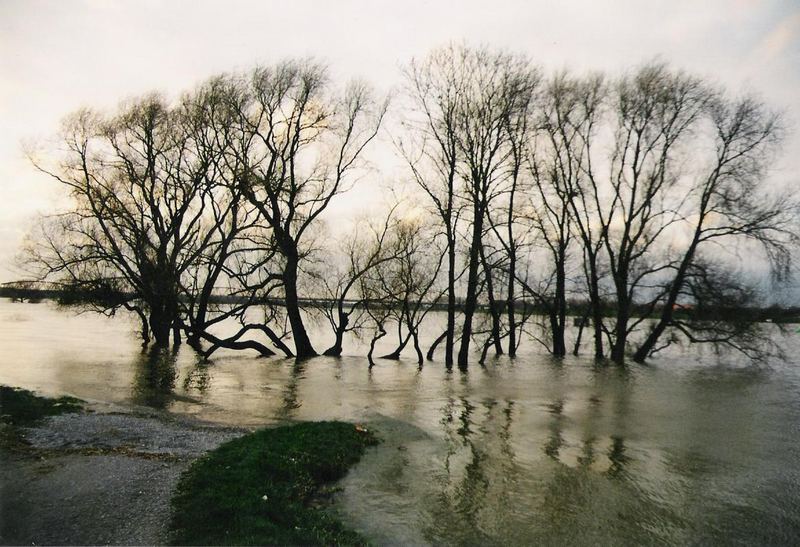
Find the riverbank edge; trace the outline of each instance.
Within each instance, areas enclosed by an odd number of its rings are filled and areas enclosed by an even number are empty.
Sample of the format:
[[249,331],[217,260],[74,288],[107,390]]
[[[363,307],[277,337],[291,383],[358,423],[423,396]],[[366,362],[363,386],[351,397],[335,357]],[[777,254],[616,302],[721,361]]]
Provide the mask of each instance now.
[[181,478],[174,496],[170,539],[173,544],[184,545],[208,544],[235,545],[365,545],[367,541],[324,510],[335,489],[334,483],[344,477],[348,470],[359,461],[368,447],[378,444],[378,439],[366,427],[343,422],[327,421],[323,422],[303,422],[291,425],[262,429],[228,442],[194,461]]
[[[168,517],[169,531],[159,543],[188,544],[316,544],[361,545],[367,542],[323,510],[336,489],[333,483],[343,477],[360,458],[368,447],[377,444],[377,438],[363,426],[340,422],[306,422],[251,431],[242,430],[242,436],[226,442],[196,458],[166,454],[151,454],[123,449],[60,448],[41,448],[33,446],[26,440],[26,434],[45,426],[45,418],[70,412],[75,417],[115,416],[117,412],[107,413],[90,408],[91,404],[71,397],[42,397],[24,389],[1,385],[3,398],[0,402],[0,450],[20,461],[35,463],[45,458],[113,458],[123,456],[137,459],[188,462],[170,495],[171,513]],[[255,528],[238,526],[248,518],[264,519],[266,514],[272,524]],[[226,472],[223,478],[207,471],[220,464]],[[247,486],[255,487],[261,493],[254,505]],[[172,422],[172,416],[149,415],[147,419]],[[216,529],[219,534],[212,536],[207,534]]]

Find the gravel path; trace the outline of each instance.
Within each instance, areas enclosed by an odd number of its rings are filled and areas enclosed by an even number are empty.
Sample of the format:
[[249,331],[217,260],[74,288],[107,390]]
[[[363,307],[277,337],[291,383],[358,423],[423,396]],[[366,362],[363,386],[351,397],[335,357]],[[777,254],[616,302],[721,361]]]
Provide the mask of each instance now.
[[194,458],[228,440],[244,434],[245,430],[209,426],[157,413],[111,413],[66,414],[49,418],[38,427],[24,430],[22,435],[32,448],[19,451],[0,450],[0,544],[54,544],[58,545],[91,544],[136,545],[165,543],[170,513],[169,501],[180,475]]

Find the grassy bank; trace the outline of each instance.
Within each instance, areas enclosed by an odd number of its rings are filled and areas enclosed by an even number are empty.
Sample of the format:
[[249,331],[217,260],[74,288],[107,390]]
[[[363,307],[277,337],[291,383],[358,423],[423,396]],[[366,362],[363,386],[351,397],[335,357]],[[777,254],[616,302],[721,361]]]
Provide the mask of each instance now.
[[55,399],[39,397],[27,390],[6,386],[0,386],[0,422],[14,426],[28,426],[45,417],[68,412],[78,412],[81,408],[81,401],[71,397],[60,397]]
[[316,506],[322,489],[327,483],[340,479],[360,458],[367,447],[377,442],[374,436],[361,427],[339,422],[316,422],[262,430],[224,444],[195,462],[181,479],[173,501],[172,542],[176,544],[223,544],[232,545],[294,544],[355,545],[364,543],[362,538]]

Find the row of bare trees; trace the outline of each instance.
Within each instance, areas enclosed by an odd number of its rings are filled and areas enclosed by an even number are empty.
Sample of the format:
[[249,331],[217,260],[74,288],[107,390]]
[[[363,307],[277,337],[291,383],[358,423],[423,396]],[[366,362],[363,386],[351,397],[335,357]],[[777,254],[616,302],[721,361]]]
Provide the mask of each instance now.
[[[732,263],[736,251],[760,256],[774,276],[787,274],[798,212],[790,188],[771,185],[767,175],[782,137],[781,118],[752,96],[735,97],[705,81],[661,63],[650,63],[615,79],[599,74],[544,73],[521,55],[451,45],[409,64],[387,131],[405,165],[412,199],[396,200],[383,212],[361,220],[334,245],[325,228],[348,222],[325,214],[331,203],[360,180],[379,176],[366,165],[365,154],[387,117],[388,102],[357,81],[340,90],[317,62],[295,61],[214,77],[172,103],[154,94],[124,104],[113,115],[81,110],[65,121],[60,147],[33,161],[70,191],[71,207],[45,219],[25,254],[39,277],[58,281],[84,304],[111,314],[123,306],[141,318],[143,342],[179,342],[183,336],[206,357],[221,347],[307,358],[318,354],[305,325],[310,316],[326,319],[334,340],[325,355],[341,355],[347,333],[371,334],[370,363],[377,340],[396,329],[397,348],[383,357],[398,359],[406,347],[413,347],[421,366],[424,357],[419,327],[433,309],[443,309],[447,323],[427,351],[428,360],[443,346],[445,366],[467,367],[476,342],[483,362],[489,352],[513,356],[527,333],[558,355],[581,351],[584,327],[590,326],[593,357],[622,363],[629,353],[640,362],[678,338],[727,345],[754,356],[758,349],[750,321],[721,321],[715,310],[747,307],[754,294]],[[567,328],[572,301],[581,302],[575,330]]]
[[[580,295],[588,303],[582,324],[592,324],[594,356],[622,363],[637,331],[634,360],[642,361],[675,338],[675,330],[693,342],[705,341],[728,345],[754,356],[756,349],[741,322],[708,320],[707,314],[675,314],[677,307],[744,308],[752,292],[729,272],[732,248],[761,257],[776,276],[786,275],[797,222],[797,208],[790,189],[770,187],[766,175],[782,136],[779,116],[752,96],[734,97],[696,77],[654,62],[614,80],[599,74],[578,77],[565,71],[546,77],[523,56],[453,47],[438,51],[408,69],[412,106],[400,146],[419,187],[427,194],[443,228],[450,255],[466,254],[466,265],[449,261],[448,295],[455,293],[456,279],[466,271],[462,329],[458,355],[458,366],[466,366],[476,302],[481,294],[488,307],[488,335],[483,346],[502,354],[501,338],[507,338],[508,352],[513,356],[525,318],[515,316],[518,291],[537,302],[547,315],[548,347],[554,355],[566,354],[567,304],[570,293]],[[452,295],[449,299],[445,363],[452,363],[452,327],[457,311]]]

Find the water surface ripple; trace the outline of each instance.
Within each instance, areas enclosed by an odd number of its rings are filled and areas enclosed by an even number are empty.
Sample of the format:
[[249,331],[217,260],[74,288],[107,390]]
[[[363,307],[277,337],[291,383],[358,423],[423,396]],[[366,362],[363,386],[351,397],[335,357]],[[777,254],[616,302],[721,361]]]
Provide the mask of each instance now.
[[[385,441],[347,476],[334,508],[346,522],[378,543],[517,545],[729,544],[734,545],[800,544],[800,370],[793,358],[756,365],[736,357],[693,348],[669,353],[648,366],[608,367],[581,358],[551,359],[530,343],[516,360],[500,358],[464,373],[447,373],[439,362],[428,362],[421,370],[411,361],[381,361],[370,372],[353,341],[348,348],[355,356],[315,359],[298,365],[289,359],[260,359],[248,354],[220,351],[211,362],[202,362],[188,349],[142,353],[126,321],[62,312],[47,304],[15,304],[0,298],[0,383],[101,401],[149,406],[225,424],[256,426],[299,420],[341,419],[369,423]],[[783,336],[788,356],[800,355],[800,334]]]

